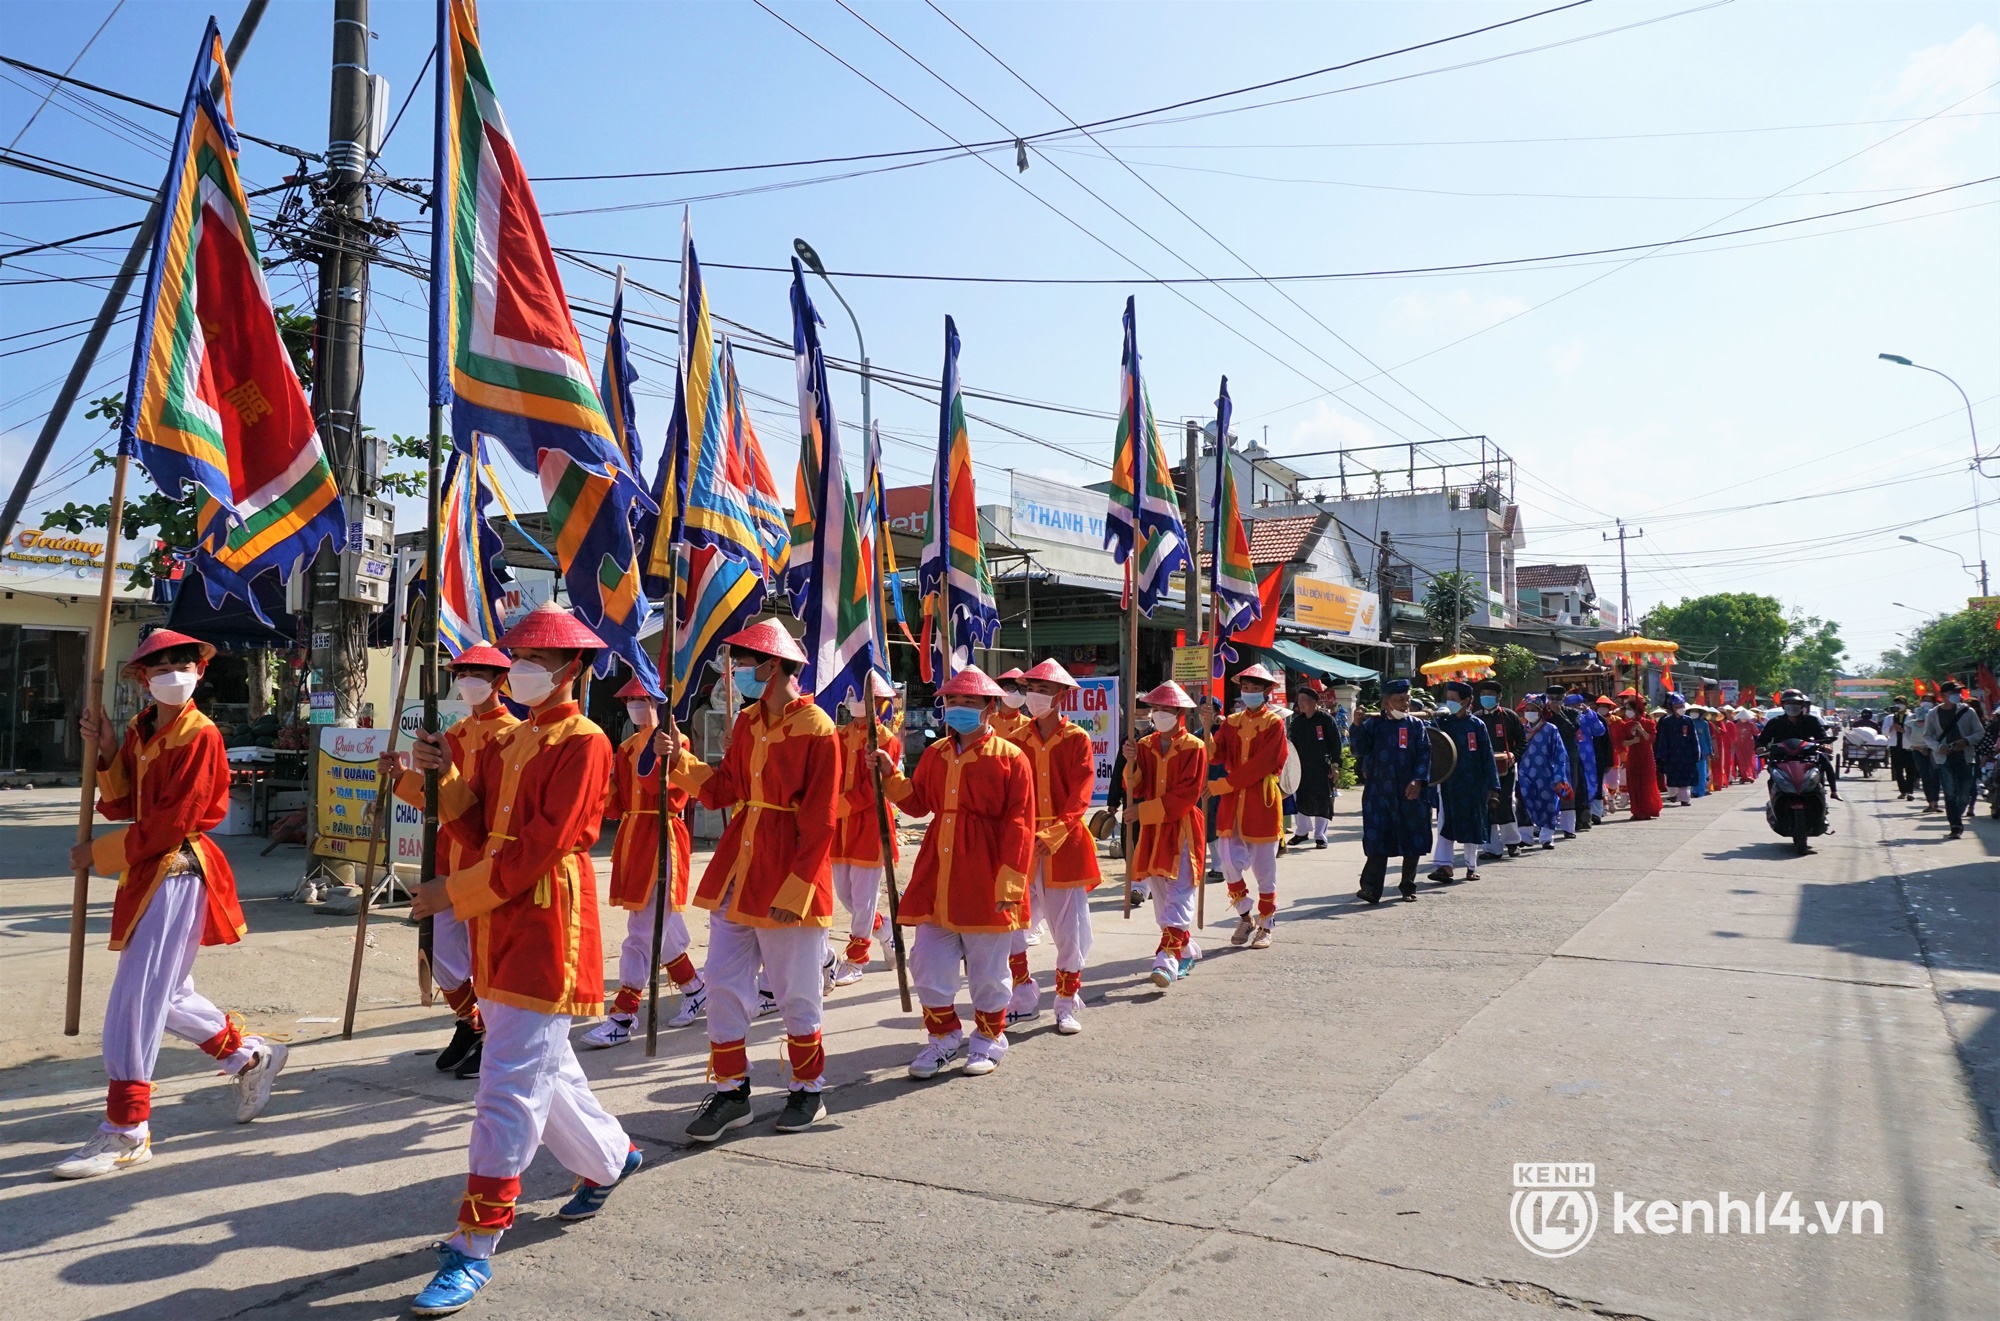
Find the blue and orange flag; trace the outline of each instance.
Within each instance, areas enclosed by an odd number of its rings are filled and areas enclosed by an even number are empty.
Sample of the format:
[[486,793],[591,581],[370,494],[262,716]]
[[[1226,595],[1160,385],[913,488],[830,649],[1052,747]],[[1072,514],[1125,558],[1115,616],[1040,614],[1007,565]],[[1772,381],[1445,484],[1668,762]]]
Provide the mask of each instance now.
[[658,677],[638,638],[650,618],[632,527],[635,509],[651,506],[595,387],[530,186],[484,59],[473,0],[438,0],[440,64],[434,169],[431,338],[433,403],[449,404],[457,449],[470,453],[483,435],[539,477],[571,608],[608,646],[597,662],[600,675],[609,673],[614,654],[652,689]]
[[801,437],[801,482],[810,456],[814,486],[809,493],[815,512],[807,554],[801,559],[798,542],[792,545],[793,566],[802,568],[805,587],[797,615],[805,625],[802,643],[808,659],[799,684],[831,716],[850,695],[865,695],[868,672],[887,668],[876,660],[881,598],[864,557],[856,504],[846,480],[840,436],[828,389],[825,362],[818,335],[820,319],[806,291],[803,267],[795,256],[791,294]]
[[1121,405],[1115,442],[1105,541],[1116,562],[1125,567],[1128,600],[1134,593],[1140,610],[1150,617],[1165,595],[1172,572],[1188,564],[1188,549],[1175,486],[1143,381],[1136,332],[1136,298],[1128,297],[1123,319],[1124,347],[1121,368]]
[[[250,582],[273,568],[286,579],[326,541],[342,539],[346,525],[342,505],[306,399],[278,329],[235,159],[238,150],[223,43],[211,18],[193,69],[162,191],[157,235],[139,312],[119,446],[121,454],[138,459],[162,493],[180,499],[190,485],[201,488],[195,557],[212,606],[234,595],[268,623]],[[211,78],[220,84],[222,110],[211,95]]]
[[613,441],[624,460],[626,470],[635,473],[641,470],[643,449],[638,430],[633,389],[640,378],[630,359],[630,347],[625,328],[624,307],[626,268],[621,262],[617,268],[599,389]]
[[940,684],[973,663],[973,648],[992,646],[1000,622],[980,532],[976,492],[959,369],[960,339],[952,317],[945,317],[944,362],[940,396],[939,440],[934,469],[926,542],[919,560],[919,594],[924,604],[924,643],[920,661],[927,681]]
[[484,478],[488,470],[480,458],[454,449],[442,481],[439,556],[440,587],[437,614],[438,641],[454,659],[472,646],[495,641],[504,630],[502,598],[511,577],[504,563],[505,544],[488,522],[485,509],[494,492]]
[[1229,429],[1233,408],[1225,375],[1222,379],[1217,408],[1216,484],[1212,513],[1211,562],[1211,589],[1214,602],[1215,635],[1220,641],[1261,617],[1259,588],[1247,533],[1242,518],[1229,447]]

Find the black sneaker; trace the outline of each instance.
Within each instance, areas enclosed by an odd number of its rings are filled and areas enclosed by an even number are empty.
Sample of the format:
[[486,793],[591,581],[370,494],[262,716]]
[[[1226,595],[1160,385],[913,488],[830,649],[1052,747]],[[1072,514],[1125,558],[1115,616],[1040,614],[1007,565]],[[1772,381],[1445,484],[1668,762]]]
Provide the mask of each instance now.
[[481,1042],[481,1031],[470,1022],[462,1018],[456,1020],[455,1031],[450,1043],[438,1053],[433,1063],[438,1071],[454,1071]]
[[803,1131],[826,1117],[827,1112],[821,1092],[801,1088],[790,1092],[787,1103],[775,1125],[776,1132],[791,1133]]
[[1301,833],[1292,836],[1288,839],[1287,844],[1294,847],[1302,844],[1308,841],[1309,837],[1307,834]]
[[1314,845],[1315,849],[1323,850],[1329,847],[1328,841],[1324,840],[1315,840]]
[[750,1086],[746,1080],[733,1091],[713,1091],[702,1104],[694,1120],[684,1130],[690,1139],[705,1143],[714,1142],[729,1130],[751,1123]]
[[483,1049],[484,1033],[480,1032],[476,1034],[471,1048],[453,1071],[456,1078],[462,1080],[475,1079],[479,1078]]

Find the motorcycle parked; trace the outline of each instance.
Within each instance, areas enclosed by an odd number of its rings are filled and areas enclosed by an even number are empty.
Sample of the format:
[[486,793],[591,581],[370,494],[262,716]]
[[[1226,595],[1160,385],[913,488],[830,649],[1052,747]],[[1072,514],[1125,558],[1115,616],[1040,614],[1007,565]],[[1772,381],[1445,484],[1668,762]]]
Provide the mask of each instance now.
[[1829,825],[1828,798],[1824,751],[1815,744],[1802,739],[1787,739],[1771,745],[1764,754],[1767,772],[1766,822],[1777,835],[1791,839],[1797,854],[1811,853],[1809,838],[1827,833]]

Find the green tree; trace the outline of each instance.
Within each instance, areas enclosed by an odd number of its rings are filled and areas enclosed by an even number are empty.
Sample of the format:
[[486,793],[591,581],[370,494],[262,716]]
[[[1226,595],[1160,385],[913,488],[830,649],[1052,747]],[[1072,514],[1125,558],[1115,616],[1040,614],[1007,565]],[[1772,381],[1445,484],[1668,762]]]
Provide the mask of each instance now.
[[[128,583],[133,589],[146,589],[169,572],[173,551],[191,549],[197,542],[202,492],[192,486],[177,500],[154,489],[138,491],[129,480],[121,519],[120,540],[131,545],[135,565]],[[306,390],[311,390],[314,317],[287,304],[274,309],[278,326],[294,369]],[[109,499],[91,505],[72,502],[43,515],[43,525],[76,533],[89,528],[107,528],[110,518]],[[95,399],[84,417],[102,420],[114,435],[122,426],[126,409],[123,391]],[[115,446],[94,448],[89,472],[93,473],[115,466]],[[158,541],[142,548],[138,538],[146,528],[158,529]]]
[[1792,623],[1778,598],[1750,593],[1722,593],[1684,599],[1676,605],[1659,605],[1645,615],[1640,626],[1645,636],[1675,641],[1682,646],[1681,660],[1707,659],[1716,665],[1720,678],[1734,678],[1763,692],[1771,691],[1779,676],[1792,635]]
[[1494,652],[1494,676],[1503,684],[1508,701],[1517,700],[1532,688],[1540,688],[1541,668],[1539,658],[1527,648],[1515,643],[1502,643]]
[[1928,621],[1911,633],[1903,649],[1909,664],[1908,677],[1937,681],[1949,676],[1975,673],[1981,663],[2000,673],[2000,610],[1990,607],[1972,607]]
[[1833,691],[1833,680],[1846,653],[1837,623],[1812,616],[1794,616],[1790,622],[1790,642],[1780,664],[1778,682],[1781,686],[1797,688],[1823,702],[1830,701]]
[[1482,582],[1475,574],[1451,571],[1438,574],[1431,579],[1423,604],[1425,615],[1432,629],[1442,637],[1455,640],[1460,636],[1462,627],[1474,621],[1485,591]]

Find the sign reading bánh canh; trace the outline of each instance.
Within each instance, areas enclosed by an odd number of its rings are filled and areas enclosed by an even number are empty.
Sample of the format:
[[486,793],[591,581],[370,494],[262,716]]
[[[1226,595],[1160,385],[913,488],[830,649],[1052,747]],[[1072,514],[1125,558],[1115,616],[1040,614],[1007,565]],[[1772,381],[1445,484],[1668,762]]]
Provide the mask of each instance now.
[[1379,641],[1379,599],[1376,594],[1360,588],[1299,576],[1292,579],[1293,617],[1297,622],[1327,629],[1363,641]]

